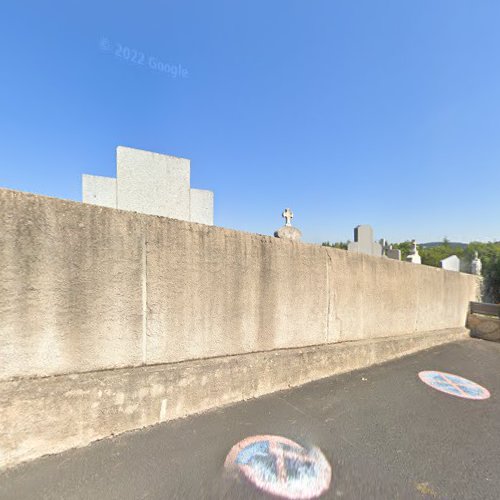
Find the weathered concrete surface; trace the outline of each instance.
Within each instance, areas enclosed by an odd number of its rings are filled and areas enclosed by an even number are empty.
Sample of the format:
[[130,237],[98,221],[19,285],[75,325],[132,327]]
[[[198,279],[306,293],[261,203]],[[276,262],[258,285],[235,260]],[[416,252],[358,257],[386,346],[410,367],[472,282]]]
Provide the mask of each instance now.
[[178,222],[168,219],[158,218],[150,221],[147,230],[148,295],[147,354],[148,362],[157,363],[293,347],[321,344],[327,342],[327,320],[328,296],[325,253],[320,246],[284,242],[267,237]]
[[469,314],[467,320],[467,326],[471,331],[471,335],[484,340],[500,342],[500,318],[478,314]]
[[[271,500],[243,481],[228,481],[224,473],[224,462],[230,449],[241,440],[251,436],[266,434],[283,436],[306,446],[314,445],[321,448],[332,468],[332,479],[329,491],[321,498],[347,500],[373,499],[436,500],[498,500],[500,488],[499,461],[500,439],[500,378],[497,373],[500,362],[500,344],[469,339],[427,350],[389,363],[321,380],[296,388],[222,408],[217,410],[99,441],[90,446],[43,458],[0,473],[0,499],[5,500],[90,500],[155,500],[176,499],[189,500],[220,499]],[[466,400],[441,393],[422,383],[417,376],[419,370],[441,370],[468,378],[488,388],[493,397],[482,401]]]
[[142,363],[142,336],[144,316],[142,294],[145,254],[143,219],[132,213],[114,211],[110,209],[25,194],[0,189],[0,379],[27,376],[42,376],[136,365]]
[[448,328],[463,327],[465,324],[469,301],[474,299],[479,294],[479,281],[471,275],[447,271],[429,266],[415,266],[409,263],[338,250],[324,247],[328,256],[329,300],[328,342],[334,342],[390,336]]
[[0,190],[0,336],[0,379],[27,376],[42,376],[237,354],[363,339],[410,334],[464,326],[469,301],[477,299],[478,277],[443,270],[264,236],[4,190]]
[[72,447],[84,446],[97,439],[203,411],[215,407],[299,385],[314,380],[379,363],[437,345],[466,337],[468,332],[463,328],[402,337],[334,344],[323,346],[281,350],[171,364],[39,378],[0,382],[0,419],[4,429],[0,437],[0,467],[8,466],[49,453],[56,453]]

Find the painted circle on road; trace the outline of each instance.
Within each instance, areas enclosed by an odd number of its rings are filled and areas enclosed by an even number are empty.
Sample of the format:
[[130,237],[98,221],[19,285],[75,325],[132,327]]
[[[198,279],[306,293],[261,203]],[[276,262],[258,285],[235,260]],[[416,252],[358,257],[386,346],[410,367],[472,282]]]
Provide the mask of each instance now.
[[288,499],[311,499],[316,498],[329,489],[331,478],[331,467],[321,451],[316,447],[306,448],[289,439],[279,436],[261,435],[247,438],[236,444],[230,451],[225,462],[226,469],[235,470],[241,474],[251,483],[262,491],[275,496]]
[[448,394],[467,399],[480,400],[486,399],[490,397],[490,392],[485,388],[474,382],[460,376],[438,371],[421,371],[418,375],[422,382],[437,390]]

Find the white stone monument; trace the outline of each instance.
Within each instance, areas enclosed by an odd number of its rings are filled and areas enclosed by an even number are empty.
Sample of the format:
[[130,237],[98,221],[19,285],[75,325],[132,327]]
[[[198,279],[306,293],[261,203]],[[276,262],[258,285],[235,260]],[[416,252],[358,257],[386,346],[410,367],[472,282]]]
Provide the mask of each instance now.
[[421,264],[421,258],[418,252],[417,245],[415,240],[412,240],[412,248],[408,256],[406,257],[406,261],[416,264]]
[[482,268],[482,263],[480,259],[479,258],[478,253],[476,250],[474,258],[471,263],[471,274],[478,275],[476,276],[481,276]]
[[457,255],[452,255],[440,261],[440,263],[442,268],[446,270],[454,271],[459,272],[460,270],[460,259]]
[[117,169],[117,178],[103,177],[84,174],[82,180],[82,202],[108,207],[167,217],[209,225],[213,225],[213,210],[214,196],[212,191],[190,188],[190,160],[126,147],[119,146],[116,153]]
[[292,226],[291,221],[294,216],[292,211],[288,207],[283,211],[282,216],[285,220],[285,225],[283,226],[274,233],[275,237],[283,239],[289,239],[295,241],[300,241],[302,234],[300,230]]
[[379,257],[382,256],[382,245],[379,243],[374,241],[373,236],[373,230],[370,225],[358,225],[354,230],[354,242],[348,243],[348,251],[370,255]]

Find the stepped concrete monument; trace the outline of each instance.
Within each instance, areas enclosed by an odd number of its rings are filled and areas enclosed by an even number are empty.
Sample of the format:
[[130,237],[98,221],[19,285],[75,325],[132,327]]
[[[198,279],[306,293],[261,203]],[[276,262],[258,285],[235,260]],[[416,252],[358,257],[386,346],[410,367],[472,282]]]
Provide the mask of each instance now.
[[132,211],[152,215],[156,215],[209,225],[213,225],[213,213],[214,195],[212,191],[190,188],[190,160],[183,158],[119,146],[116,153],[116,178],[96,176],[84,174],[82,178],[82,199],[84,203]]
[[417,245],[415,240],[412,240],[412,248],[409,254],[406,258],[406,261],[409,262],[416,264],[421,264],[421,258],[418,252]]
[[292,226],[291,220],[294,216],[290,208],[286,208],[282,214],[282,216],[285,220],[285,225],[283,226],[274,233],[275,237],[283,239],[289,239],[295,241],[300,241],[302,234],[300,230]]
[[381,257],[382,255],[382,244],[374,241],[373,236],[373,228],[369,225],[358,225],[354,230],[354,242],[350,242],[348,245],[348,251]]

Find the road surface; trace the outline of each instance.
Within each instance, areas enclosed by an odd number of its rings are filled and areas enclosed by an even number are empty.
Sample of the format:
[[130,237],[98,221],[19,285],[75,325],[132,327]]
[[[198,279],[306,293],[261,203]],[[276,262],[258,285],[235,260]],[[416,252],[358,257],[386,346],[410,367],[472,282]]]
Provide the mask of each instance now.
[[[331,483],[322,498],[347,499],[500,499],[500,344],[471,339],[438,347],[389,363],[311,383],[301,387],[237,404],[200,415],[159,425],[97,442],[87,447],[40,459],[0,474],[0,499],[137,499],[270,498],[237,469],[228,474],[223,465],[231,448],[242,440],[256,436],[279,436],[292,440],[305,449],[318,446],[331,467]],[[420,371],[437,370],[465,377],[487,388],[492,396],[483,400],[470,400],[437,391],[422,382],[418,376]]]

